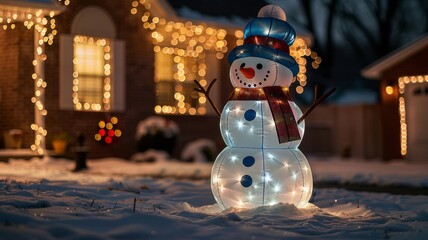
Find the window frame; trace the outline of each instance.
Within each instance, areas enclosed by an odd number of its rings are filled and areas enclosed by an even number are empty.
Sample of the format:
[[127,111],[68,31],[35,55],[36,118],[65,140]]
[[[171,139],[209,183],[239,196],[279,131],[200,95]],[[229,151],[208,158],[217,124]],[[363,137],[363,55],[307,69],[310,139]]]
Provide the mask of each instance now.
[[[125,42],[115,38],[116,31],[113,20],[108,12],[97,6],[88,6],[80,11],[73,20],[71,34],[60,34],[60,47],[59,56],[60,60],[59,69],[59,109],[64,110],[100,112],[121,111],[125,111]],[[100,39],[109,39],[110,43],[110,107],[109,109],[76,109],[73,94],[73,89],[76,75],[74,69],[74,38],[80,35]]]

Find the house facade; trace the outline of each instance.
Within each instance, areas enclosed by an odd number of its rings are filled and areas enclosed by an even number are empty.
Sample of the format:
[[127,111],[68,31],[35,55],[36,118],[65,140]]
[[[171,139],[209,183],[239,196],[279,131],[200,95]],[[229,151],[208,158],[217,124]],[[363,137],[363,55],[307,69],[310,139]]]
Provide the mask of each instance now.
[[383,150],[383,159],[393,159],[404,158],[410,161],[415,162],[426,161],[428,158],[428,127],[425,125],[428,120],[428,115],[426,109],[428,102],[428,70],[425,63],[428,61],[428,36],[425,35],[368,66],[362,72],[363,76],[381,81],[380,87],[381,95],[382,134]]
[[[179,156],[179,150],[186,144],[196,139],[207,138],[214,140],[218,146],[223,146],[219,128],[219,119],[204,96],[195,92],[193,80],[197,80],[205,87],[214,79],[218,80],[211,93],[214,103],[221,108],[227,101],[232,88],[229,82],[229,65],[226,57],[229,50],[242,43],[242,26],[237,27],[199,20],[186,19],[178,15],[167,0],[151,1],[147,0],[133,1],[72,0],[58,2],[67,3],[54,14],[51,10],[40,18],[42,22],[46,19],[49,33],[38,40],[38,30],[27,23],[19,24],[17,19],[9,19],[3,11],[5,30],[0,32],[0,72],[0,132],[18,128],[23,131],[23,147],[37,150],[35,145],[48,149],[52,148],[51,144],[53,137],[66,131],[74,138],[82,132],[86,138],[85,145],[90,148],[89,157],[94,158],[112,156],[127,158],[137,151],[136,129],[139,122],[152,115],[160,115],[177,123],[180,133],[174,156]],[[312,55],[304,39],[299,38],[291,51],[298,58]],[[57,1],[39,0],[22,1],[23,6],[42,4],[42,10],[47,3],[57,5]],[[303,72],[299,79],[301,85],[305,85],[306,77]],[[306,65],[306,61],[298,61],[301,68]],[[107,132],[99,132],[102,127]],[[253,15],[257,15],[258,7]]]

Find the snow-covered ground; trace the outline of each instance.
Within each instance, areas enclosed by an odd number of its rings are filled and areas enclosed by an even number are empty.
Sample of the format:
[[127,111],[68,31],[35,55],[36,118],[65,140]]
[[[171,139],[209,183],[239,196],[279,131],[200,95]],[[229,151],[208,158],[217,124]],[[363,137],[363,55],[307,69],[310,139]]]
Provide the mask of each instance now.
[[[249,210],[230,209],[222,212],[216,205],[209,186],[210,163],[188,164],[175,162],[143,163],[136,163],[113,158],[89,161],[89,170],[77,173],[69,171],[74,167],[72,162],[60,159],[41,159],[35,158],[31,160],[12,160],[7,163],[0,163],[0,239],[196,239],[378,239],[428,239],[428,196],[393,195],[385,193],[354,192],[342,189],[329,188],[315,189],[314,196],[309,207],[298,209],[291,205],[281,204]],[[425,171],[427,166],[423,164],[415,165],[406,164],[373,162],[310,159],[315,181],[358,182],[426,187],[427,179]],[[162,178],[145,177],[150,175],[162,176]]]
[[[111,178],[127,176],[132,177],[141,177],[145,176],[156,177],[168,177],[194,179],[206,179],[210,178],[212,164],[203,162],[191,163],[180,162],[172,159],[159,159],[154,163],[144,163],[128,161],[116,158],[109,158],[93,160],[88,161],[89,170],[82,173],[71,173],[74,164],[71,160],[48,158],[42,159],[38,158],[34,158],[30,160],[10,159],[9,163],[0,163],[0,177],[22,180],[36,180],[45,178],[51,180],[81,180],[83,175],[86,181],[97,181],[97,179],[105,181]],[[382,162],[373,160],[353,159],[307,157],[311,166],[315,182],[346,184],[365,184],[383,186],[398,186],[420,188],[428,188],[428,163],[410,164],[403,161]],[[164,156],[159,154],[158,158]]]
[[315,182],[330,182],[342,184],[362,184],[384,186],[398,186],[418,188],[428,188],[428,161],[425,163],[410,163],[403,160],[398,160],[387,162],[376,160],[353,159],[329,158],[324,158],[308,157],[313,173]]

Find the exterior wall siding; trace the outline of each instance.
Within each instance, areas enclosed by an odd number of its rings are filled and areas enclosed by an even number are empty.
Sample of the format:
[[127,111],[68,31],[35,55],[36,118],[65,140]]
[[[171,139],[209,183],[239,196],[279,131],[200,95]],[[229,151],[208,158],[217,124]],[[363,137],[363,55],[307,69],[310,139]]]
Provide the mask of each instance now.
[[33,44],[32,39],[33,35],[33,31],[27,31],[22,25],[19,25],[13,30],[0,31],[0,51],[1,53],[0,62],[0,125],[1,139],[0,144],[3,140],[3,132],[13,129],[19,129],[23,131],[23,147],[29,147],[34,140],[33,132],[29,127],[34,120],[34,112],[33,105],[30,100],[34,93],[34,87],[33,80],[31,76],[33,72],[32,58],[27,60],[28,53],[23,51],[31,52],[28,54],[33,54]]

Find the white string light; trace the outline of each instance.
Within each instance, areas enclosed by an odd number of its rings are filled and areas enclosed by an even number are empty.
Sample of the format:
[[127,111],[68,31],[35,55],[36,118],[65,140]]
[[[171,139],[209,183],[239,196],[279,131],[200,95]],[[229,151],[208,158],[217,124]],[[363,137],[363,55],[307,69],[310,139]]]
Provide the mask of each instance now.
[[428,75],[418,75],[416,76],[404,76],[399,78],[398,81],[399,92],[400,94],[399,100],[399,104],[400,126],[400,137],[401,155],[405,156],[407,153],[407,143],[408,135],[406,119],[406,107],[404,94],[406,85],[411,84],[419,83],[428,82]]

